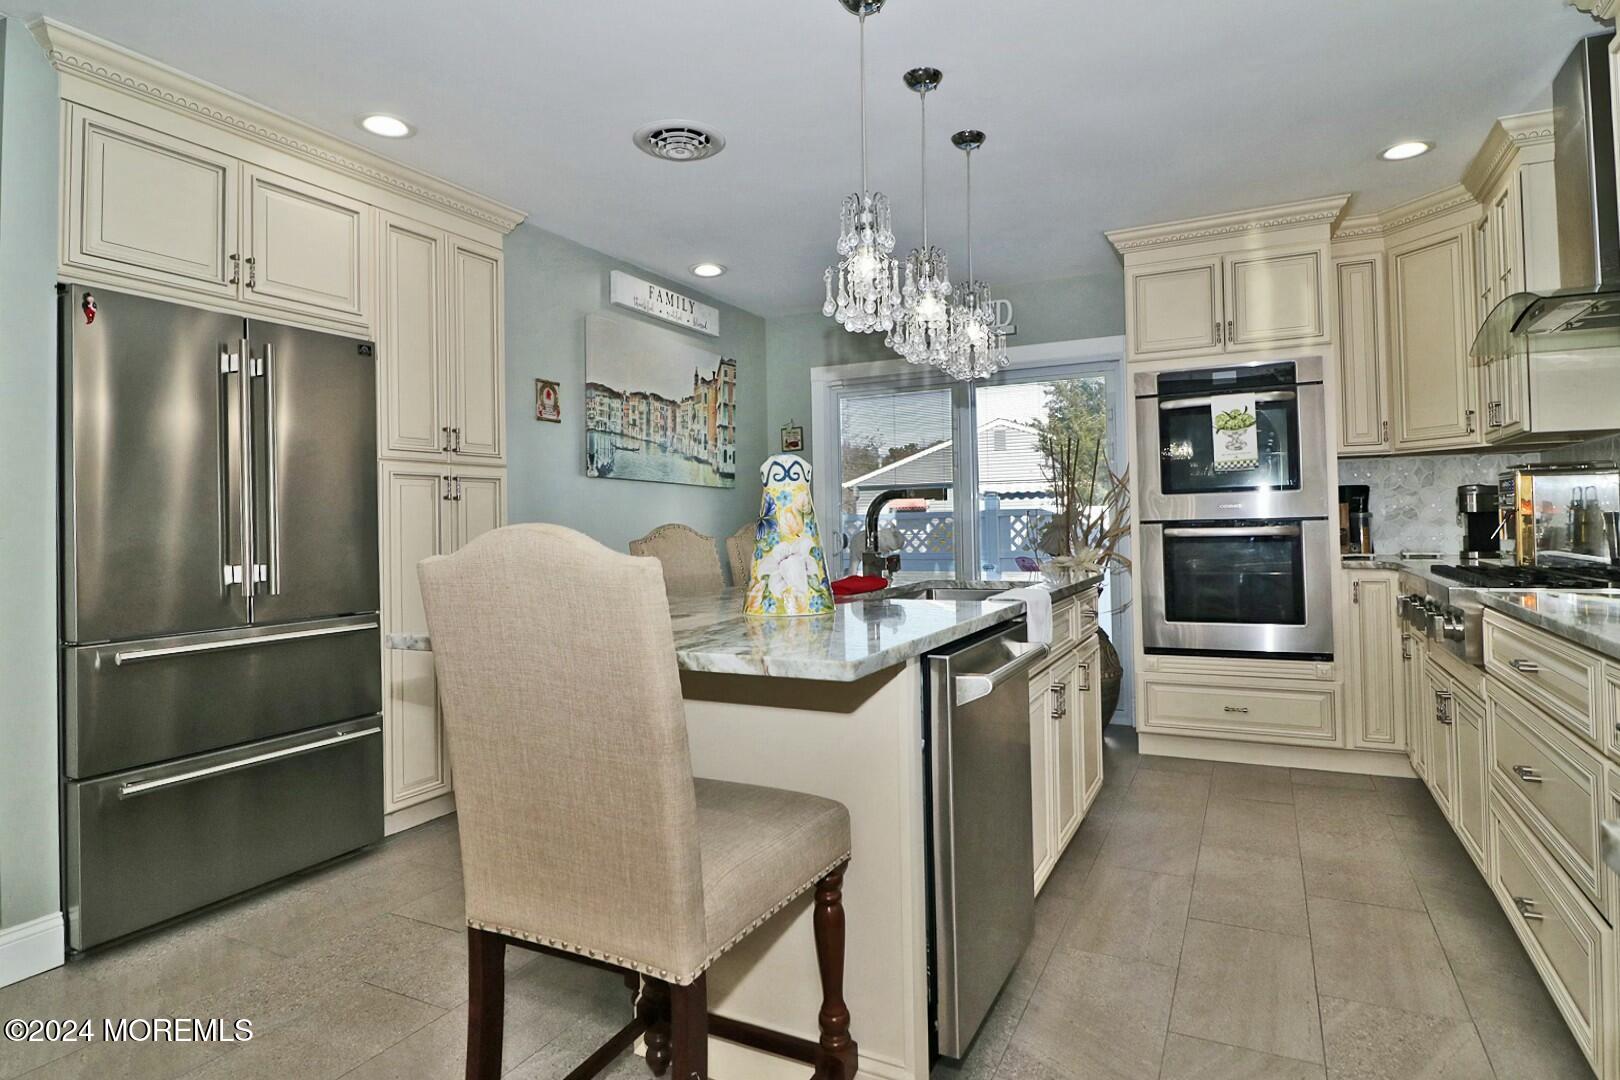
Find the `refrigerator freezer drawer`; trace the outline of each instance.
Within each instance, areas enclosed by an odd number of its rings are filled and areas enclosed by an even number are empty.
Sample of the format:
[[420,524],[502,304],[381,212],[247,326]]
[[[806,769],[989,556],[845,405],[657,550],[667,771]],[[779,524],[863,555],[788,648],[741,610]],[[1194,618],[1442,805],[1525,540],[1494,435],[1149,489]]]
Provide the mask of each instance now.
[[382,839],[382,745],[380,717],[373,716],[149,769],[133,770],[94,781],[64,783],[66,879],[69,944],[75,951],[102,944]]
[[68,778],[79,779],[207,752],[381,711],[380,638],[375,614],[278,626],[263,626],[142,641],[68,648],[65,663],[64,769]]

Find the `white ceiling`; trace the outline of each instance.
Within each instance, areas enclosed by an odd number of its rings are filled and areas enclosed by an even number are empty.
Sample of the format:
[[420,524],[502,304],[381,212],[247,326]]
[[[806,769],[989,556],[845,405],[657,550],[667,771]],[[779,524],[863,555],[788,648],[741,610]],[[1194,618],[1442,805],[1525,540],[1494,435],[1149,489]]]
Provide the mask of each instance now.
[[[731,272],[702,289],[765,316],[818,307],[841,196],[857,187],[856,22],[835,0],[540,0],[342,0],[236,0],[43,0],[45,13],[316,125],[525,209],[537,225],[683,281],[698,260],[722,261]],[[944,69],[943,87],[930,97],[931,229],[962,276],[962,164],[947,137],[960,127],[983,127],[989,142],[975,159],[978,276],[1006,283],[1118,268],[1101,230],[1341,192],[1356,193],[1351,212],[1375,211],[1456,181],[1495,117],[1547,104],[1550,80],[1575,39],[1600,27],[1559,0],[1360,0],[1344,4],[1287,0],[1018,0],[895,0],[868,24],[874,187],[891,195],[902,250],[919,242],[917,99],[899,81],[902,71],[924,63]],[[722,131],[729,146],[710,162],[674,166],[639,154],[629,136],[642,124],[678,116]],[[359,131],[358,114],[391,111],[418,126],[416,138],[394,143]],[[1384,164],[1375,152],[1407,136],[1436,140],[1437,151],[1412,163]]]

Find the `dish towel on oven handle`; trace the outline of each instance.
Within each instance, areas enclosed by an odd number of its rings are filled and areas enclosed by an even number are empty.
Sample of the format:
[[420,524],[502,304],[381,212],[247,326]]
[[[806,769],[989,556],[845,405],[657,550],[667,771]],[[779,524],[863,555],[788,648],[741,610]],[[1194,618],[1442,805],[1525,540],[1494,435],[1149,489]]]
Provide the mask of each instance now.
[[1213,445],[1212,466],[1215,472],[1224,473],[1250,471],[1258,467],[1256,396],[1252,394],[1237,393],[1218,396],[1212,399],[1211,408],[1212,441]]
[[1044,583],[1007,591],[998,595],[995,599],[1022,601],[1025,606],[1026,628],[1026,640],[1032,644],[1051,644],[1053,631],[1052,598],[1049,588]]

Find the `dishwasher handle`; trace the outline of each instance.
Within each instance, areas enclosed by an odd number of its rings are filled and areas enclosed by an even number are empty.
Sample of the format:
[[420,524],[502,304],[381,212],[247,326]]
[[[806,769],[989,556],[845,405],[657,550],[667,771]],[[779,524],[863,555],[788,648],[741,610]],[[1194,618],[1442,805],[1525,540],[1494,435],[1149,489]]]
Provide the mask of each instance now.
[[1050,646],[1039,643],[989,673],[957,675],[953,679],[954,705],[960,707],[990,695],[999,685],[1032,665],[1048,654]]

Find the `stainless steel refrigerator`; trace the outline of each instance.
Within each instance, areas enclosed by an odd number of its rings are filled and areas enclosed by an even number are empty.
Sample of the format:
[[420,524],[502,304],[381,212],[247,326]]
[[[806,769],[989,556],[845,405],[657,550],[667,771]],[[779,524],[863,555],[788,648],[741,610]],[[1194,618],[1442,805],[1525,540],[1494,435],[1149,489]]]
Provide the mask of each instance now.
[[62,636],[64,878],[70,945],[75,951],[107,942],[373,842],[382,834],[382,764],[374,350],[371,343],[82,286],[60,286]]

